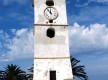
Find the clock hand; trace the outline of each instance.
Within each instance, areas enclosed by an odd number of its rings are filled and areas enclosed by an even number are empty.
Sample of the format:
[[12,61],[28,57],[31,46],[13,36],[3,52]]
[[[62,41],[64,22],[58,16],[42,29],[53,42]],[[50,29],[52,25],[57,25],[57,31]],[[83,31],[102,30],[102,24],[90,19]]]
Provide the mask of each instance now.
[[52,14],[51,9],[50,7],[50,14]]
[[47,11],[51,14],[52,14],[51,12],[51,8],[50,11],[48,8]]

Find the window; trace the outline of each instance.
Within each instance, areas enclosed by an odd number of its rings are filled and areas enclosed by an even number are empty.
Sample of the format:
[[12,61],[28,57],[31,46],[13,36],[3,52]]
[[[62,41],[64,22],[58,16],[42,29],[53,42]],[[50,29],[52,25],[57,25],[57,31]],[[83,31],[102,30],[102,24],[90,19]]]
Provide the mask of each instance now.
[[50,38],[56,37],[55,36],[55,29],[53,28],[48,28],[47,32],[47,36]]

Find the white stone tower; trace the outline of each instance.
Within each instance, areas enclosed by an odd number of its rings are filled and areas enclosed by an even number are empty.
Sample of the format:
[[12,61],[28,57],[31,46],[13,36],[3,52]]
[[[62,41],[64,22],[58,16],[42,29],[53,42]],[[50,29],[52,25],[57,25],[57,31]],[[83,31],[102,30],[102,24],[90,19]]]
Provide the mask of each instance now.
[[35,16],[34,23],[34,36],[35,40],[34,53],[34,73],[33,80],[72,80],[73,78],[73,77],[70,60],[69,46],[68,35],[68,26],[67,22],[66,5],[65,0],[33,0],[34,12]]

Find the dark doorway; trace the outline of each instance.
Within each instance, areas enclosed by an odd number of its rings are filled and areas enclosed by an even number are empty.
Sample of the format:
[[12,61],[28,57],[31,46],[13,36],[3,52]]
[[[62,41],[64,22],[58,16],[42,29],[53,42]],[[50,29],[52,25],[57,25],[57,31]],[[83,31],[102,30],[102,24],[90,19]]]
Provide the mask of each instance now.
[[55,35],[55,29],[53,28],[49,28],[47,31],[47,35],[49,38],[53,38]]
[[50,80],[56,80],[56,71],[50,71]]

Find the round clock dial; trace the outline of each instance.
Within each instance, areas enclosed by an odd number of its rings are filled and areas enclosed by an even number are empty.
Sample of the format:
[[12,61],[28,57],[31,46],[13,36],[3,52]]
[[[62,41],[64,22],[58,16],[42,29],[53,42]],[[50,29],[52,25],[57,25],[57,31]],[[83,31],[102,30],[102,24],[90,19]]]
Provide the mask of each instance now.
[[58,17],[58,13],[56,9],[53,7],[47,7],[44,12],[45,17],[49,20],[54,20]]

